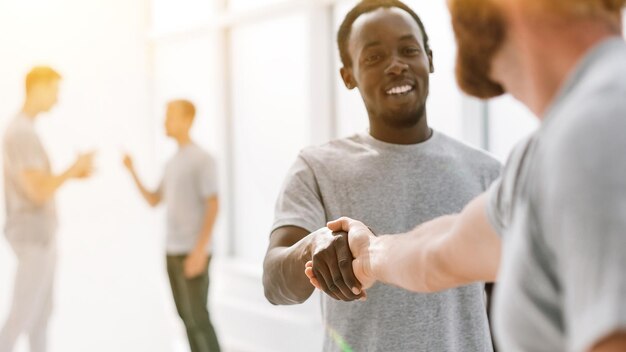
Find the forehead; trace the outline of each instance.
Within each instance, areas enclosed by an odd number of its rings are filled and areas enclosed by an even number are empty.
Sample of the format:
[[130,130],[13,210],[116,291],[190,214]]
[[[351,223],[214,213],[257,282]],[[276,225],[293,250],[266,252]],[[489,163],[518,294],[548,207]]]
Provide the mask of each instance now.
[[351,50],[360,48],[372,42],[379,42],[383,44],[390,41],[395,41],[408,35],[413,36],[419,43],[423,45],[423,37],[421,29],[414,18],[407,12],[399,8],[393,7],[389,8],[380,8],[368,13],[363,14],[356,19],[352,26],[349,42],[349,47]]

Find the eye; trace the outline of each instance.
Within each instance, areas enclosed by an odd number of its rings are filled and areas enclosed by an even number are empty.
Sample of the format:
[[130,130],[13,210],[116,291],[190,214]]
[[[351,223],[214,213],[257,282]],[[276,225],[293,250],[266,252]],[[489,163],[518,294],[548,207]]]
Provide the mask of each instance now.
[[406,55],[412,56],[419,55],[421,51],[419,47],[414,46],[410,46],[403,49],[403,53]]
[[370,54],[366,56],[365,55],[364,63],[367,64],[373,64],[379,61],[383,57],[379,54]]

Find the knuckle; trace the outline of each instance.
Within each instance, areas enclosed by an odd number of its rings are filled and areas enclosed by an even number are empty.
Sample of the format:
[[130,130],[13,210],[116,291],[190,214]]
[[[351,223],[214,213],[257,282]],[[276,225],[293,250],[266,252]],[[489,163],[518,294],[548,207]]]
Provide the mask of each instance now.
[[319,251],[315,253],[314,253],[312,257],[314,266],[315,266],[316,261],[319,261],[323,259],[325,254],[325,252],[323,251]]
[[352,267],[352,264],[350,260],[346,259],[341,259],[338,264],[341,269],[348,269]]

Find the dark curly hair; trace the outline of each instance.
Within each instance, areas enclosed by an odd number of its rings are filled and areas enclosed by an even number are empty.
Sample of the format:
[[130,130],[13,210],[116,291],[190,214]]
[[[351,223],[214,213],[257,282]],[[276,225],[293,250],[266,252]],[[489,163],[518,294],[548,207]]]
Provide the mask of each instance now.
[[402,2],[398,0],[363,0],[348,12],[339,28],[337,35],[337,42],[342,63],[345,67],[350,67],[352,63],[347,47],[353,23],[355,22],[357,18],[363,14],[371,12],[380,8],[398,8],[407,12],[416,22],[420,28],[422,33],[424,45],[426,52],[430,52],[427,33],[421,20],[417,14],[412,9]]

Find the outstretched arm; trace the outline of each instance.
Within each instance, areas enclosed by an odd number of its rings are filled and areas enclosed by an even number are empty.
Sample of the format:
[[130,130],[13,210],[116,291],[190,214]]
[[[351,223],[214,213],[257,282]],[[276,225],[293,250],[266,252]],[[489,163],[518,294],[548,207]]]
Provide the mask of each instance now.
[[92,167],[94,152],[84,154],[79,155],[75,162],[65,171],[60,174],[55,175],[43,170],[30,169],[26,170],[22,173],[22,181],[26,195],[28,196],[30,200],[38,204],[43,204],[53,197],[59,188],[61,188],[68,180],[78,178],[87,178],[92,174],[93,165]]
[[142,196],[150,206],[154,207],[158,205],[161,201],[161,197],[159,193],[148,190],[143,184],[139,178],[135,170],[133,160],[129,155],[125,155],[123,162],[125,166],[131,175],[136,186],[140,192]]
[[[353,265],[357,278],[366,288],[379,281],[417,292],[434,292],[479,281],[490,282],[495,280],[500,262],[501,240],[488,221],[486,213],[486,197],[484,193],[468,204],[460,214],[440,217],[423,224],[406,234],[394,235],[374,236],[366,226],[358,221],[347,218],[342,218],[327,225],[334,231],[347,231],[351,250],[355,258]],[[307,274],[315,284],[318,278],[307,268]]]

